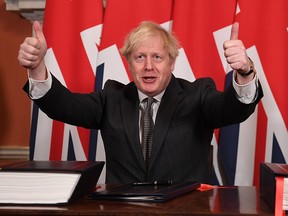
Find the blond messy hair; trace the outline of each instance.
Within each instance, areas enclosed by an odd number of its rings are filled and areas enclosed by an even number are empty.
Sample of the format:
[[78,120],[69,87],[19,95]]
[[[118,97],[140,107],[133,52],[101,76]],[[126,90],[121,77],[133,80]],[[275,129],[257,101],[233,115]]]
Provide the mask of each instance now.
[[165,30],[164,28],[157,24],[153,22],[149,21],[145,21],[141,23],[140,24],[140,25],[131,31],[126,38],[124,42],[124,44],[120,51],[123,57],[129,62],[130,60],[131,54],[132,52],[139,43],[139,42],[144,41],[150,37],[156,35],[158,32],[163,40],[164,48],[167,51],[172,62],[176,62],[175,61],[179,53],[178,51],[179,47],[179,43],[175,36],[171,33]]

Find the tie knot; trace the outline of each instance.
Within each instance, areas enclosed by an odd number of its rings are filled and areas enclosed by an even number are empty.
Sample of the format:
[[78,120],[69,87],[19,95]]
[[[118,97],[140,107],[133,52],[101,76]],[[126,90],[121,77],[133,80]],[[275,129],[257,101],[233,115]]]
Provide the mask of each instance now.
[[152,103],[154,102],[154,98],[150,97],[148,97],[145,99],[147,102],[147,107],[151,107]]
[[141,110],[145,112],[146,111],[147,111],[151,110],[153,102],[156,102],[157,100],[151,97],[146,97],[148,98],[143,99],[139,107],[140,107]]

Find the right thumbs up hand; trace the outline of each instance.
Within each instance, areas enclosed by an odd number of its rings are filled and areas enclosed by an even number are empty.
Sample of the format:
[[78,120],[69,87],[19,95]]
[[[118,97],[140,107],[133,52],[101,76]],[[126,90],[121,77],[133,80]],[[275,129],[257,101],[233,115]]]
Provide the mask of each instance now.
[[27,37],[24,41],[20,46],[19,52],[18,55],[18,60],[21,66],[28,68],[30,73],[29,74],[31,78],[35,79],[42,80],[46,78],[46,70],[44,62],[44,57],[46,53],[47,49],[47,46],[45,37],[42,31],[42,27],[38,21],[34,21],[33,28],[35,32],[35,37]]

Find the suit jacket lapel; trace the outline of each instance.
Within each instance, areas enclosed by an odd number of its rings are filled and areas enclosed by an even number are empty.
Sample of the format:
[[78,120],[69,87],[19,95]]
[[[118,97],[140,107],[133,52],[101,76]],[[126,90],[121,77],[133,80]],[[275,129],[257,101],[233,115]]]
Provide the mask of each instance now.
[[160,106],[158,110],[154,129],[154,135],[153,142],[152,151],[150,159],[150,166],[152,166],[155,161],[160,150],[162,145],[163,145],[166,134],[167,133],[170,126],[171,121],[173,120],[173,116],[176,108],[178,104],[183,98],[182,89],[173,75],[172,78],[165,92],[161,101]]
[[129,141],[129,144],[135,153],[136,156],[140,165],[143,169],[143,171],[146,171],[146,167],[143,158],[140,141],[139,134],[139,99],[137,89],[134,83],[130,83],[124,91],[124,96],[121,100],[121,111],[123,119],[124,128]]

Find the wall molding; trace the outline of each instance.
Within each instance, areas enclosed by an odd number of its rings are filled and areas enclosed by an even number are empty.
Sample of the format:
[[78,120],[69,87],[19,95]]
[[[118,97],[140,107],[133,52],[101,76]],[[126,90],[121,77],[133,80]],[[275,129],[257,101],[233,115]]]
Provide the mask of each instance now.
[[45,8],[46,0],[5,0],[6,4],[6,11],[9,11],[14,12],[18,14],[31,22],[32,22],[36,20],[42,21],[44,17],[44,12]]
[[[46,4],[46,0],[5,0],[6,6],[6,11],[9,11],[17,13],[21,16],[33,23],[33,21],[37,20],[41,22],[43,22],[45,6]],[[103,4],[105,8],[106,6],[106,0],[103,0]],[[58,0],[60,1],[62,0]]]
[[29,147],[18,147],[0,146],[0,160],[29,160]]

